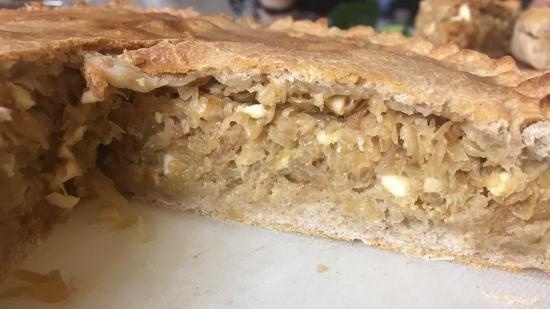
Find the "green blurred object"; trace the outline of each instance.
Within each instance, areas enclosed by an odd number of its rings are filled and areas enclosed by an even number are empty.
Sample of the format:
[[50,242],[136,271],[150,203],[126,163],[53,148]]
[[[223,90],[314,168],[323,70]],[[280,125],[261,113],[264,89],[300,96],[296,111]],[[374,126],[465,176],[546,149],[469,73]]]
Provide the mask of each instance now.
[[390,24],[379,28],[378,31],[385,32],[397,32],[407,35],[407,29],[406,25],[402,24]]
[[356,25],[362,25],[375,26],[378,15],[378,2],[375,0],[356,0],[354,1],[343,1],[340,3],[329,13],[328,18],[331,26],[336,26],[343,29],[347,29]]

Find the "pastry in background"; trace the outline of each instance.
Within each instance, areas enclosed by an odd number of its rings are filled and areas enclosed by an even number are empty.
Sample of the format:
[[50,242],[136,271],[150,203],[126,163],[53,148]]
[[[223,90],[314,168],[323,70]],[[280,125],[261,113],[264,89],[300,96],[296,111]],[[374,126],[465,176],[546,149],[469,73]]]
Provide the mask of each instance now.
[[525,11],[519,17],[514,30],[511,47],[511,51],[516,58],[538,69],[550,69],[550,7],[544,8],[533,8]]
[[515,22],[521,9],[521,1],[514,0],[425,0],[420,3],[420,7],[416,19],[416,34],[426,38],[436,45],[448,43],[455,43],[461,48],[465,48],[477,50],[492,56],[500,56],[509,52],[509,46]]
[[530,8],[543,7],[550,7],[550,0],[533,0],[529,5]]

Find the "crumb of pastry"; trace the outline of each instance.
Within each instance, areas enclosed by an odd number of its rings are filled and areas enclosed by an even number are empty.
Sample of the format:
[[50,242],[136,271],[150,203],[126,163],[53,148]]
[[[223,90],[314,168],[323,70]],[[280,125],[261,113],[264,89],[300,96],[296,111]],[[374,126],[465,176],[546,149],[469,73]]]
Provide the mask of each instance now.
[[328,271],[329,269],[329,267],[324,264],[321,263],[316,266],[316,271],[319,273],[323,273]]
[[59,303],[68,299],[74,292],[75,288],[73,287],[71,282],[67,282],[63,279],[59,270],[52,270],[45,274],[27,270],[17,270],[10,273],[14,277],[25,284],[12,287],[0,292],[0,298],[8,299],[9,298],[30,299],[46,303]]

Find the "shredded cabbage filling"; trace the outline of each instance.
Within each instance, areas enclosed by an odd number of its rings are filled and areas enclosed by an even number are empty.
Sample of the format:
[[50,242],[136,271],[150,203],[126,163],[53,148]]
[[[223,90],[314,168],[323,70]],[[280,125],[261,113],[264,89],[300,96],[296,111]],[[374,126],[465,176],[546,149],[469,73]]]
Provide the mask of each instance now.
[[262,76],[238,85],[221,83],[222,78],[211,76],[181,87],[164,87],[152,92],[136,92],[112,114],[116,123],[124,122],[125,135],[111,145],[111,154],[105,161],[111,176],[128,192],[152,192],[175,200],[190,196],[196,196],[218,206],[218,211],[235,212],[234,204],[247,203],[260,207],[329,201],[335,203],[349,216],[362,218],[367,222],[382,222],[390,226],[394,224],[438,226],[463,232],[473,243],[482,240],[486,246],[524,248],[540,242],[537,251],[545,250],[544,239],[548,225],[538,223],[549,218],[545,206],[549,201],[548,163],[523,161],[523,165],[506,169],[498,163],[480,155],[482,151],[464,135],[464,124],[435,116],[409,115],[389,108],[392,104],[377,94],[366,91],[360,95],[338,93],[333,89],[318,87],[313,90],[301,84],[292,84]]

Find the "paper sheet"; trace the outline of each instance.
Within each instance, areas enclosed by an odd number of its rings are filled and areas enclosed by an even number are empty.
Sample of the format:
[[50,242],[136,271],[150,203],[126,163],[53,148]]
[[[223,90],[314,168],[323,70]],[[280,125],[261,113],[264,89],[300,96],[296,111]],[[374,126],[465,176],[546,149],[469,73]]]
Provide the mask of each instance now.
[[[72,280],[75,291],[65,302],[51,305],[30,300],[13,299],[0,301],[0,308],[251,308],[513,308],[550,308],[550,276],[537,272],[510,273],[494,269],[484,269],[443,261],[430,261],[348,243],[287,233],[280,233],[211,219],[191,214],[179,213],[137,205],[144,217],[153,222],[157,237],[152,241],[143,243],[135,227],[114,232],[108,224],[95,222],[96,206],[89,203],[79,207],[67,222],[59,226],[50,237],[27,259],[22,268],[44,273],[59,268],[66,281]],[[17,283],[13,278],[0,285],[0,292]]]

